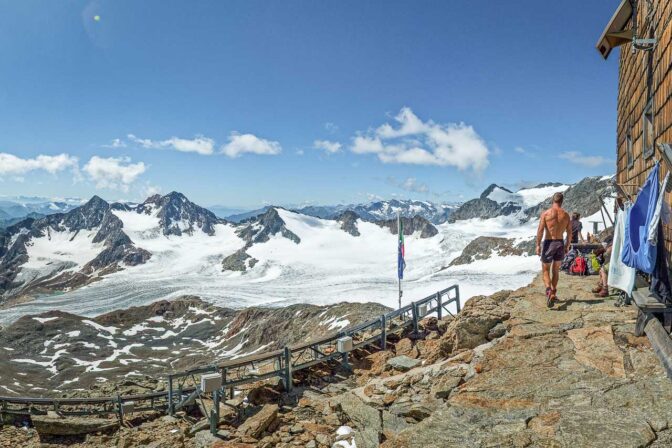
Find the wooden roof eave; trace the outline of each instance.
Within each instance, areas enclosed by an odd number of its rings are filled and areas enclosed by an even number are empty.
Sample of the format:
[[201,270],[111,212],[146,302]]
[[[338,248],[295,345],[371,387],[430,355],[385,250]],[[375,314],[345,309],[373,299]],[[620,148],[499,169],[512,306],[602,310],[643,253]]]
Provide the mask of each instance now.
[[596,48],[606,61],[612,49],[631,41],[633,38],[633,34],[632,30],[626,30],[625,28],[629,21],[633,12],[632,5],[629,0],[622,0],[622,1],[604,30],[597,43]]

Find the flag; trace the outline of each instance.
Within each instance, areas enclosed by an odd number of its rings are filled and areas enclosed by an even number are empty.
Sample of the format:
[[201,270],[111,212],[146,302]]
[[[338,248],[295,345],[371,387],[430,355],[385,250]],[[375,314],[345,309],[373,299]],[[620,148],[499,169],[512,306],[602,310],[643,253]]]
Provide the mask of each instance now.
[[405,254],[404,239],[403,224],[400,218],[398,220],[398,278],[399,280],[403,279],[403,273],[406,266],[405,259],[404,260]]

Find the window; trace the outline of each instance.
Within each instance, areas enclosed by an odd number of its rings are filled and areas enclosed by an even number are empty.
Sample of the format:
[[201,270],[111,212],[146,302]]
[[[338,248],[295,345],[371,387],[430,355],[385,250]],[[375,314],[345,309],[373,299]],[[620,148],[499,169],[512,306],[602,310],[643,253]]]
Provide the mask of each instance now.
[[654,154],[654,139],[655,141],[654,125],[653,100],[651,98],[645,107],[642,119],[643,143],[643,157],[648,158]]
[[627,168],[630,169],[633,167],[634,163],[633,148],[632,134],[631,125],[630,127],[629,125],[628,130],[626,137],[626,152],[627,164]]

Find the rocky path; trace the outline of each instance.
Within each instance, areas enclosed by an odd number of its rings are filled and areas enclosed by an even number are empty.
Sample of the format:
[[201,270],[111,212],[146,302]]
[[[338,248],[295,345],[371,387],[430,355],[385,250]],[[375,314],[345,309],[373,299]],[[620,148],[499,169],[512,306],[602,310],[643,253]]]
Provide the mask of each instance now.
[[531,286],[513,292],[499,304],[509,311],[510,318],[504,322],[508,333],[484,350],[473,366],[477,372],[453,391],[444,404],[420,423],[400,432],[384,444],[390,447],[500,446],[571,447],[622,447],[671,446],[672,442],[668,428],[672,420],[672,383],[665,374],[645,337],[636,338],[633,334],[636,313],[633,307],[617,308],[611,299],[596,299],[590,292],[594,277],[582,278],[563,276],[560,285],[562,301],[549,310],[545,305],[543,284],[538,278]]

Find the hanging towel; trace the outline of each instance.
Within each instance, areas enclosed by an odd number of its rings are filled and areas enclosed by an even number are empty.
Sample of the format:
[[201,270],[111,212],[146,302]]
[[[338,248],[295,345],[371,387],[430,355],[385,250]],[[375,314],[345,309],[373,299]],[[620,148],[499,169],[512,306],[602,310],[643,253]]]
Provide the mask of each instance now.
[[624,236],[625,222],[629,214],[629,209],[631,205],[627,204],[624,212],[619,209],[617,213],[614,229],[614,235],[611,258],[608,275],[608,286],[624,291],[629,296],[631,296],[635,281],[636,270],[623,264],[621,260],[621,253],[623,245]]
[[621,259],[625,265],[642,271],[649,274],[654,271],[656,257],[656,246],[648,243],[648,231],[654,215],[659,195],[659,183],[658,179],[659,163],[656,163],[645,182],[629,212],[629,216],[625,223],[623,246]]
[[657,249],[657,255],[655,268],[651,276],[650,291],[661,303],[672,303],[672,288],[670,284],[669,274],[662,225],[660,222],[657,229],[658,234],[657,239],[658,244]]
[[668,171],[660,187],[660,191],[652,219],[648,229],[648,242],[652,245],[657,246],[658,229],[661,219],[663,212],[663,207],[665,195],[665,191],[668,183],[669,182],[670,172]]

